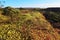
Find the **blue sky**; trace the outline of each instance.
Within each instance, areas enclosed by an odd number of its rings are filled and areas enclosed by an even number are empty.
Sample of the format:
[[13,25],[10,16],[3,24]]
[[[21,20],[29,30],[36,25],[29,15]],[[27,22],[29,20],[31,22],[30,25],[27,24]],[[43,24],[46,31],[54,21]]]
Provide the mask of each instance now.
[[5,3],[1,3],[5,5],[3,6],[7,6],[18,7],[37,7],[41,8],[52,7],[60,7],[60,0],[0,0],[1,1],[5,1]]

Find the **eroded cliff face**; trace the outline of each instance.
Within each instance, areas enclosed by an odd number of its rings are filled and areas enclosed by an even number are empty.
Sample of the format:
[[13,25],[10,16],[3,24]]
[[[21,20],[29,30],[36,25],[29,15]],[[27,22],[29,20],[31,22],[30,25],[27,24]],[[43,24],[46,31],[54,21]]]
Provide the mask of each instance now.
[[[53,26],[50,24],[50,22],[47,21],[46,18],[44,17],[42,13],[36,11],[25,12],[25,11],[24,12],[21,12],[22,11],[14,8],[7,7],[6,10],[4,9],[4,11],[3,12],[4,14],[3,14],[2,13],[0,14],[0,21],[2,22],[0,23],[0,40],[60,40],[59,36],[60,37],[59,34],[54,30]],[[1,20],[1,19],[3,19]],[[17,10],[18,10],[18,11]],[[25,13],[24,12],[25,12]],[[4,17],[4,18],[3,18]],[[12,21],[13,20],[13,21]],[[6,21],[6,22],[5,22]]]

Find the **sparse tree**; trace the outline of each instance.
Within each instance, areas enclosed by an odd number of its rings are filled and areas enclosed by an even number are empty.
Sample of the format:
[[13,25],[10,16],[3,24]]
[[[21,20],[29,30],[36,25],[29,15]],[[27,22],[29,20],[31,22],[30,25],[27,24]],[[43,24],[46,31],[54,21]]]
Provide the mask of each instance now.
[[4,7],[4,5],[5,1],[0,1],[0,8]]

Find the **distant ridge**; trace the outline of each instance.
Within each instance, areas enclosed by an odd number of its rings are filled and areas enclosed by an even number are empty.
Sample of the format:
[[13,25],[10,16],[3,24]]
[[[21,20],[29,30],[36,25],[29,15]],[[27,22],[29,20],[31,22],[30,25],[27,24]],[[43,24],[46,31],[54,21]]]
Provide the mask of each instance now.
[[49,7],[51,8],[47,8],[46,11],[52,11],[57,12],[55,11],[60,11],[60,7]]

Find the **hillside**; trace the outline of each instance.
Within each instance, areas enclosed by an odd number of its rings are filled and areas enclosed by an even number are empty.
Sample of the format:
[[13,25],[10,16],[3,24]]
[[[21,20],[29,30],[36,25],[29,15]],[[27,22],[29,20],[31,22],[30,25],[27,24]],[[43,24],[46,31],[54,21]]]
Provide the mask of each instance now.
[[57,28],[57,30],[60,35],[60,8],[58,8],[54,7],[56,8],[51,8],[43,9],[42,12],[43,14],[46,18],[53,26],[55,29],[56,30]]
[[[44,15],[40,12],[34,9],[34,10],[26,10],[24,9],[24,10],[19,10],[20,9],[12,8],[12,7],[6,7],[6,8],[4,8],[3,10],[0,10],[1,12],[0,12],[0,40],[60,40],[60,34],[59,35],[57,31],[56,32],[52,25],[50,23],[49,21],[48,22]],[[35,11],[34,10],[35,10]]]

